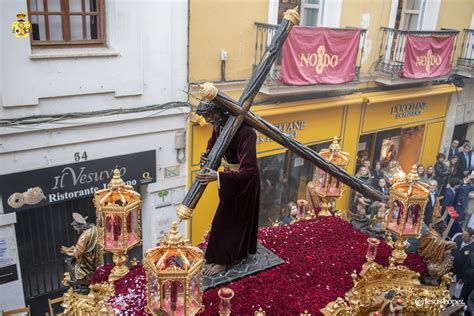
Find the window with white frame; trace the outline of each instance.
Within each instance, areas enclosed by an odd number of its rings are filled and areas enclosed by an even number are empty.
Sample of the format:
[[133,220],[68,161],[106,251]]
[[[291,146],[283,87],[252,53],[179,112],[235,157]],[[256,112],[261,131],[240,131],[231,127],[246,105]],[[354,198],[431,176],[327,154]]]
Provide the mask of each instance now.
[[300,25],[305,26],[318,26],[322,25],[322,15],[324,0],[301,0],[301,21]]
[[421,24],[422,16],[424,5],[424,0],[403,0],[403,7],[401,16],[400,27],[401,30],[417,30],[421,29]]

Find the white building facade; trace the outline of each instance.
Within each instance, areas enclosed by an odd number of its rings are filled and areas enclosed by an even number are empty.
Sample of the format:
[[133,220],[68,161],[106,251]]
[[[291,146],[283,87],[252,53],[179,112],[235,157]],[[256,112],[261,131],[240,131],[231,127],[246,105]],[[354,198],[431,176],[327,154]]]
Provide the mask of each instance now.
[[[176,216],[175,210],[185,193],[186,180],[185,149],[186,121],[190,109],[186,106],[188,7],[187,1],[162,0],[158,1],[88,0],[56,1],[52,0],[8,0],[0,2],[0,29],[10,28],[20,12],[26,13],[32,25],[30,37],[17,37],[9,31],[0,33],[0,188],[0,271],[6,272],[11,277],[0,281],[0,311],[31,305],[34,314],[42,313],[48,297],[61,296],[60,281],[64,269],[59,249],[61,245],[71,246],[76,241],[70,225],[72,212],[82,213],[95,220],[92,198],[93,191],[102,186],[113,167],[123,168],[123,177],[141,193],[143,198],[142,221],[143,251],[154,246]],[[43,192],[39,200],[18,199],[8,189],[13,188],[25,197],[40,186]]]

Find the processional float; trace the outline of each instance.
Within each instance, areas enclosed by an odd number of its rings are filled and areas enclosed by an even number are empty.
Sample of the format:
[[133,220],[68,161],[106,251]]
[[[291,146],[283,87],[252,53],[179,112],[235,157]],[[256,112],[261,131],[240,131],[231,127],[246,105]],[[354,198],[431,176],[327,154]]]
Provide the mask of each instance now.
[[[252,103],[264,82],[292,27],[300,22],[297,10],[287,10],[284,17],[260,63],[253,74],[238,101],[234,100],[219,90],[211,83],[206,83],[200,86],[200,93],[205,102],[211,102],[229,112],[230,116],[201,169],[202,173],[208,169],[217,170],[230,143],[240,127],[244,122],[259,132],[313,164],[324,172],[365,196],[377,201],[382,201],[382,194],[351,175],[339,165],[327,160],[318,153],[281,132],[278,128],[250,111]],[[147,267],[148,311],[157,316],[166,310],[174,315],[193,315],[202,309],[202,296],[201,272],[197,273],[197,269],[202,269],[203,261],[203,252],[190,246],[188,241],[183,239],[177,232],[177,226],[175,222],[170,230],[159,246],[147,251],[145,262]],[[194,181],[182,202],[176,210],[180,222],[191,218],[193,212],[207,185]],[[394,276],[402,278],[408,278],[410,282],[404,283],[408,288],[413,287],[414,293],[420,287],[416,281],[417,275],[402,265],[401,253],[403,246],[397,245],[398,255],[394,255],[389,268],[391,272],[396,272]],[[322,312],[327,315],[341,315],[358,314],[341,298],[326,307]],[[384,272],[376,272],[384,270],[368,259],[365,275],[379,282],[384,282]],[[355,298],[353,293],[364,290],[365,284],[354,275],[354,290],[348,294],[345,298]],[[381,288],[377,290],[365,291],[368,301],[384,294]],[[433,292],[432,296],[439,299],[447,298],[446,293],[440,285],[438,292]],[[103,311],[107,309],[104,297],[97,295]],[[186,299],[180,301],[176,295],[179,291]],[[187,263],[192,256],[196,264]],[[187,306],[185,302],[192,302],[193,306]],[[195,279],[199,284],[191,284]],[[177,283],[181,278],[183,285]],[[170,298],[166,302],[161,298]]]

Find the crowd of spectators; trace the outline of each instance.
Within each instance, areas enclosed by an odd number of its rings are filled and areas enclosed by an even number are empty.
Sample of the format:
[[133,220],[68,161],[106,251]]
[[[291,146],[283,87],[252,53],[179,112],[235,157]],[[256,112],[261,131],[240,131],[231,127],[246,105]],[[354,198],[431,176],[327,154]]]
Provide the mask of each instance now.
[[[454,219],[446,238],[453,240],[458,247],[453,251],[454,263],[453,268],[454,282],[450,288],[453,298],[461,299],[467,303],[474,300],[474,218],[472,214],[474,210],[469,207],[469,193],[474,190],[474,152],[469,141],[461,142],[454,138],[447,153],[438,153],[433,165],[424,166],[420,163],[417,167],[417,172],[421,182],[425,183],[430,192],[425,210],[422,232],[426,232],[429,225],[437,221],[445,221],[446,225],[452,220],[446,210],[450,206],[456,210],[458,217]],[[361,159],[355,176],[384,194],[388,204],[389,185],[392,175],[388,167],[383,168],[381,161],[376,161],[370,169],[371,164],[368,159]],[[354,196],[351,208],[355,214],[356,207],[356,196]],[[441,211],[437,218],[435,211],[438,207]]]

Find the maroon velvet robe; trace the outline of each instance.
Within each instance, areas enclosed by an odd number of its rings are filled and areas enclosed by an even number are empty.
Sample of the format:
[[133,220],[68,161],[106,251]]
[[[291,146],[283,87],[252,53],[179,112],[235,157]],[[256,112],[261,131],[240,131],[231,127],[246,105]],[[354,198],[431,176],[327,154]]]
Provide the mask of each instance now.
[[[213,263],[223,265],[229,265],[238,260],[246,259],[249,254],[256,254],[258,226],[260,183],[256,154],[256,134],[253,128],[244,124],[240,128],[226,151],[225,158],[229,164],[240,164],[239,171],[227,171],[219,172],[219,195],[220,201],[213,220],[205,256],[206,263]],[[219,133],[214,130],[211,138],[208,143],[208,149],[212,148],[217,138]]]

